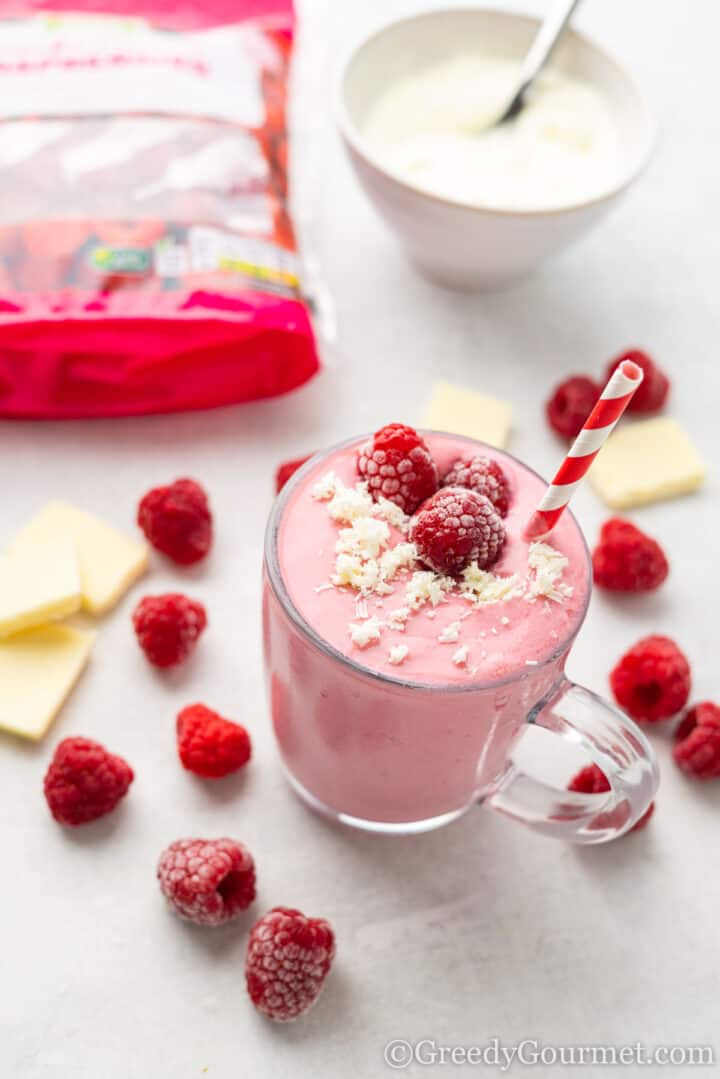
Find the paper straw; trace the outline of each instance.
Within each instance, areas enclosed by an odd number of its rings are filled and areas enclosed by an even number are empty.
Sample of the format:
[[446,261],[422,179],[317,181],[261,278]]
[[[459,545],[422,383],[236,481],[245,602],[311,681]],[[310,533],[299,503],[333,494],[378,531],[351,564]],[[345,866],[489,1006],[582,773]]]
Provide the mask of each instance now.
[[537,540],[551,532],[608,437],[618,422],[643,379],[643,371],[638,365],[626,359],[615,370],[544,495],[537,509],[531,518],[525,532],[525,539]]

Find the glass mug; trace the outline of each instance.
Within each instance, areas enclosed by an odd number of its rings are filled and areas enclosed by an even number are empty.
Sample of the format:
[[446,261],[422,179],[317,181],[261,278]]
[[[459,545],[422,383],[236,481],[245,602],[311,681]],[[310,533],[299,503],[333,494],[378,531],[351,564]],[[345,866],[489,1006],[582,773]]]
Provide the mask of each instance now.
[[[448,823],[478,803],[552,837],[583,844],[606,842],[628,831],[646,811],[658,786],[658,770],[653,750],[639,728],[622,713],[591,692],[570,682],[564,672],[566,658],[587,612],[592,577],[589,552],[575,520],[588,580],[588,598],[571,632],[547,659],[493,682],[428,684],[370,669],[334,648],[305,620],[292,601],[281,571],[278,539],[282,518],[295,492],[311,471],[322,477],[328,468],[317,467],[329,456],[362,443],[368,437],[352,439],[310,459],[285,485],[271,512],[266,532],[263,595],[263,636],[266,678],[275,735],[288,780],[303,800],[313,808],[341,822],[375,832],[403,834],[419,832]],[[532,727],[551,732],[556,764],[569,749],[601,767],[611,789],[602,795],[571,792],[558,785],[552,765],[542,777],[518,764],[517,757],[528,756],[526,740]],[[471,454],[490,450],[481,443],[428,432],[428,437],[464,442]],[[516,469],[531,472],[521,461],[492,449],[492,455],[512,461]]]

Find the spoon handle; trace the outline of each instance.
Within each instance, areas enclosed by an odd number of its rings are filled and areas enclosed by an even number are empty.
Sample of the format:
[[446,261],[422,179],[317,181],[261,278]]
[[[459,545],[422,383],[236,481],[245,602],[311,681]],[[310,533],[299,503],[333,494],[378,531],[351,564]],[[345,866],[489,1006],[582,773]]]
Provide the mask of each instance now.
[[558,41],[581,0],[559,0],[555,8],[543,22],[522,64],[518,87],[503,116],[501,122],[514,116],[523,106],[525,96],[551,55]]

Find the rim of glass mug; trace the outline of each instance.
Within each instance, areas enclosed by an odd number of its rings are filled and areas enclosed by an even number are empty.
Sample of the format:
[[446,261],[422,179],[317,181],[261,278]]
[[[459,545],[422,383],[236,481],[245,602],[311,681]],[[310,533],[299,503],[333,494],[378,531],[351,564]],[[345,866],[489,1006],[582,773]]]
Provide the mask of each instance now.
[[[371,432],[343,440],[312,455],[286,483],[276,498],[269,516],[265,532],[264,557],[271,585],[286,614],[296,626],[320,651],[354,671],[357,675],[410,690],[436,690],[443,693],[470,693],[499,687],[516,682],[527,676],[527,670],[520,670],[497,679],[481,681],[474,680],[466,683],[424,682],[405,678],[369,668],[336,649],[309,624],[292,601],[280,567],[278,537],[283,512],[294,490],[322,459],[352,445],[361,443],[371,437]],[[583,532],[573,513],[567,509],[565,516],[570,517],[582,543],[588,587],[583,607],[571,632],[557,644],[548,655],[532,667],[533,674],[554,663],[565,653],[569,651],[585,621],[592,592],[591,555]],[[483,449],[503,455],[547,484],[547,480],[516,456],[473,438],[430,429],[417,429],[423,435],[465,439]]]

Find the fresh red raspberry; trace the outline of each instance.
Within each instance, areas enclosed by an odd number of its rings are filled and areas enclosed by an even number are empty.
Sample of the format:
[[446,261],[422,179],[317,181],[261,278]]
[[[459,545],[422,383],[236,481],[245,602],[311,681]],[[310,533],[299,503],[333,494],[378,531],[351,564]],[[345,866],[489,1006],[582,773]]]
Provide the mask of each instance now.
[[648,413],[660,410],[664,405],[668,395],[670,387],[669,379],[648,354],[640,350],[630,350],[623,353],[610,362],[607,371],[608,378],[623,361],[630,360],[643,370],[644,378],[628,405],[628,411],[633,412]]
[[284,907],[275,907],[257,921],[251,931],[248,946],[246,964],[246,979],[249,996],[257,1009],[273,1020],[280,1021],[294,1020],[310,1008],[317,998],[332,964],[335,952],[334,933],[327,920],[307,917],[298,910]]
[[276,493],[279,493],[284,486],[291,477],[313,454],[309,454],[304,456],[284,462],[278,466],[275,476],[275,487]]
[[422,438],[413,428],[400,424],[390,424],[377,431],[371,440],[360,448],[357,459],[357,469],[360,476],[367,482],[370,493],[376,501],[383,497],[396,504],[407,514],[412,514],[420,504],[438,489],[438,472],[428,447]]
[[673,755],[676,762],[681,769],[688,774],[701,779],[720,777],[720,707],[710,702],[703,702],[689,710],[676,731]]
[[253,857],[244,845],[230,838],[209,839],[188,838],[175,841],[161,855],[157,869],[160,887],[170,906],[180,917],[200,925],[218,926],[234,918],[247,908],[255,898],[255,870]]
[[146,596],[140,600],[133,614],[133,623],[138,640],[149,661],[156,666],[164,668],[180,664],[186,660],[195,647],[198,638],[207,625],[206,611],[202,604],[179,593],[168,593],[156,596]]
[[134,777],[133,771],[124,759],[110,753],[100,744],[82,737],[71,737],[59,742],[44,779],[45,798],[55,820],[65,825],[76,826],[92,821],[110,812],[125,795]]
[[601,390],[593,380],[585,376],[572,376],[556,387],[545,405],[547,418],[552,428],[560,435],[568,439],[576,438],[599,398]]
[[644,592],[658,588],[668,577],[669,567],[667,559],[660,545],[629,521],[617,517],[609,519],[602,527],[599,542],[593,553],[593,567],[595,584],[611,591]]
[[477,455],[471,458],[458,459],[443,478],[441,487],[456,486],[470,489],[488,498],[501,517],[506,517],[510,503],[510,490],[507,478],[497,461],[482,455]]
[[144,495],[138,507],[137,522],[151,545],[179,564],[184,565],[193,564],[206,556],[211,547],[213,535],[212,517],[205,490],[193,479],[181,478],[167,486],[160,486],[152,489]]
[[224,718],[201,703],[183,708],[177,716],[176,730],[179,757],[185,769],[206,778],[220,778],[238,770],[251,759],[251,740],[245,728]]
[[635,719],[652,722],[668,718],[678,713],[687,703],[691,682],[690,668],[686,657],[672,640],[664,636],[652,635],[638,641],[621,659],[611,673],[610,683],[618,704]]
[[410,524],[409,538],[416,545],[419,558],[432,569],[441,574],[458,575],[474,560],[481,569],[486,569],[497,561],[506,538],[503,522],[488,498],[473,491],[460,487],[444,487],[424,503]]
[[[602,793],[610,790],[610,784],[602,770],[595,763],[585,767],[574,776],[568,785],[568,790],[584,793],[595,794]],[[645,813],[628,832],[630,832],[644,828],[653,814],[656,805],[652,801]]]

